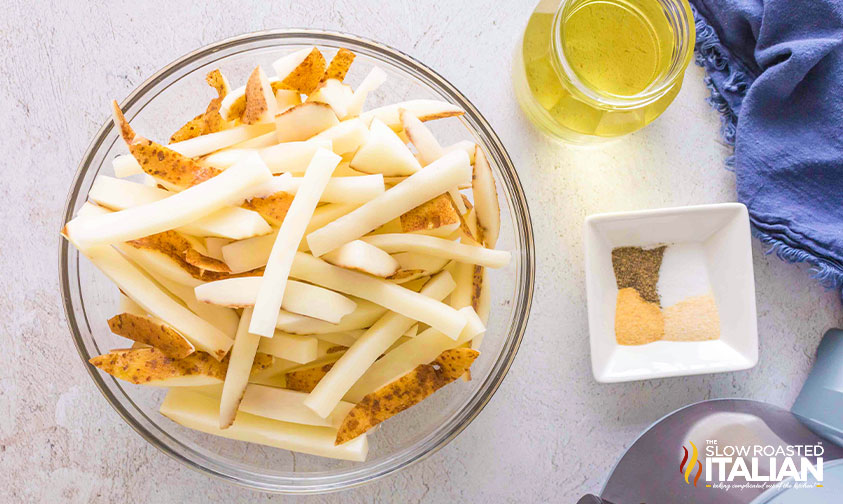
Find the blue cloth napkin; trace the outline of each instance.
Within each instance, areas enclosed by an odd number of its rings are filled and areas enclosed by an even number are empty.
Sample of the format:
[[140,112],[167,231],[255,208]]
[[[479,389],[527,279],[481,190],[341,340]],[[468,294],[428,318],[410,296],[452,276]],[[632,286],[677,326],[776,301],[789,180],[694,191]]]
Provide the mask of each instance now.
[[706,82],[711,90],[710,103],[723,114],[723,137],[734,146],[733,166],[736,173],[738,199],[748,207],[754,234],[786,261],[811,263],[814,273],[827,287],[843,288],[843,0],[691,0],[695,11],[697,34],[697,62],[707,70]]

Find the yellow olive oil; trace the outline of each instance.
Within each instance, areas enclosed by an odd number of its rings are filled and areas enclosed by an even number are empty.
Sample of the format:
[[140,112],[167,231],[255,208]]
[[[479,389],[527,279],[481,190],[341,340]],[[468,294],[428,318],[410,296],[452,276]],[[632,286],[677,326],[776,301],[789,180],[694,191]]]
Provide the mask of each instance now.
[[[690,45],[686,37],[682,48],[676,46],[684,40],[674,32],[678,24],[667,16],[663,0],[543,0],[532,15],[526,28],[516,68],[516,91],[525,110],[540,127],[555,136],[577,142],[589,141],[588,137],[614,137],[640,129],[660,115],[677,94],[681,86],[682,70],[674,81],[667,81],[675,71],[675,65],[680,64],[683,71],[689,60],[693,44],[693,22],[683,28],[690,31]],[[687,0],[674,0],[687,9]]]

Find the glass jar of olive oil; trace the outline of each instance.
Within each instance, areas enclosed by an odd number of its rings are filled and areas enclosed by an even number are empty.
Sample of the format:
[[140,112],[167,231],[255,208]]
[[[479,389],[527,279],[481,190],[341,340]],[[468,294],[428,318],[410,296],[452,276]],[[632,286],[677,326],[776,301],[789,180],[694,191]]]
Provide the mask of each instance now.
[[542,130],[553,137],[572,143],[587,144],[633,132],[655,120],[679,93],[685,69],[692,58],[695,36],[693,18],[687,0],[541,0],[529,20],[521,44],[517,49],[514,67],[514,85],[517,98],[526,115]]

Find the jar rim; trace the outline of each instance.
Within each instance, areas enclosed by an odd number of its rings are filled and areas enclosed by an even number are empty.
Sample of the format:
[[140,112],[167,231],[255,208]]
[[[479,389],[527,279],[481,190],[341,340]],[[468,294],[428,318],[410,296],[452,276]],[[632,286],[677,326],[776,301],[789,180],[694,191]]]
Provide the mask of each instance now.
[[611,107],[621,109],[631,109],[645,106],[663,97],[682,77],[692,57],[695,43],[695,26],[691,9],[687,0],[656,0],[664,7],[665,13],[674,30],[677,43],[676,48],[673,52],[670,69],[657,85],[652,85],[640,93],[628,96],[612,95],[596,91],[579,77],[572,67],[565,55],[563,40],[563,22],[569,8],[580,0],[562,0],[558,6],[552,23],[551,40],[552,66],[568,89],[577,98],[599,108]]

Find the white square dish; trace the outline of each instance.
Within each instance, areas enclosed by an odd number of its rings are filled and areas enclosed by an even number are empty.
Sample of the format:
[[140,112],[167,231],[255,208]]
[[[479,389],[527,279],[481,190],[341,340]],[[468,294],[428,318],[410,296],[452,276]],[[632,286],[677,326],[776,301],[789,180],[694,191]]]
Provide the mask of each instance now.
[[[606,383],[741,370],[753,367],[758,360],[758,341],[754,281],[748,213],[744,204],[726,203],[640,211],[591,215],[585,221],[585,264],[592,372],[598,382]],[[711,289],[718,308],[720,320],[720,340],[687,342],[659,341],[637,346],[621,345],[616,342],[614,323],[618,290],[610,254],[614,248],[627,246],[640,247],[698,242],[704,251]]]

